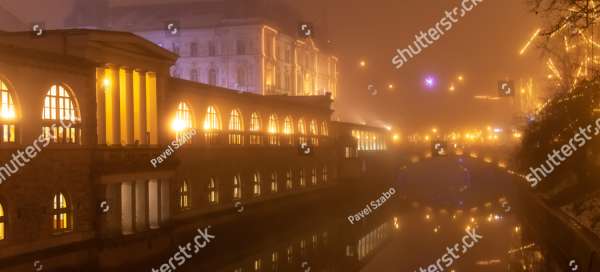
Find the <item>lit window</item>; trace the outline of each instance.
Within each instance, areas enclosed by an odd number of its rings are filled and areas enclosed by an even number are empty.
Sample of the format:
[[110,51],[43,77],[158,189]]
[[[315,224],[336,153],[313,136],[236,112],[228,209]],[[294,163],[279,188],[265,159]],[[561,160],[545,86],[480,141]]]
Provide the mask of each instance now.
[[292,118],[288,116],[284,119],[284,123],[283,134],[288,135],[290,135],[294,133],[293,123]]
[[251,116],[250,125],[250,131],[254,133],[250,133],[250,144],[254,145],[258,144],[262,144],[262,139],[261,135],[258,135],[255,133],[260,132],[261,128],[261,119],[258,113],[254,112]]
[[292,171],[291,169],[287,171],[285,176],[286,178],[286,187],[289,191],[290,190],[293,188]]
[[258,173],[254,173],[253,176],[253,192],[254,196],[260,196],[261,194],[261,185],[260,174]]
[[318,135],[318,131],[317,122],[314,120],[313,119],[310,123],[310,131],[312,135]]
[[276,193],[278,190],[278,185],[277,174],[278,173],[275,172],[271,173],[271,192]]
[[208,186],[209,196],[208,194],[208,199],[210,204],[214,204],[218,203],[219,199],[218,195],[218,191],[216,182],[214,178],[210,178]]
[[53,217],[53,230],[56,232],[64,232],[69,230],[71,226],[70,217],[70,206],[65,197],[62,193],[58,193],[54,195],[53,202],[52,219]]
[[322,173],[322,181],[325,182],[329,179],[328,178],[327,166],[323,166]]
[[255,259],[254,266],[254,271],[261,271],[262,267],[262,261],[261,259],[257,259],[256,261]]
[[278,132],[279,134],[278,120],[276,115],[272,115],[269,117],[268,124],[269,140],[269,144],[274,145],[279,145],[279,138],[277,134]]
[[259,132],[261,129],[261,121],[260,117],[258,113],[254,112],[251,116],[250,131],[255,132]]
[[190,195],[188,182],[184,179],[180,186],[179,191],[179,208],[183,210],[191,208],[190,207]]
[[0,241],[4,240],[6,236],[5,235],[6,231],[4,230],[6,229],[5,226],[6,222],[5,218],[4,209],[1,203],[0,204]]
[[16,139],[15,134],[16,111],[12,96],[7,86],[4,82],[0,80],[0,143],[14,143]]
[[242,135],[240,132],[243,130],[242,121],[241,115],[239,110],[235,109],[233,110],[232,110],[230,114],[229,127],[230,134],[229,135],[229,144],[233,144],[240,145],[242,144]]
[[239,175],[235,175],[233,179],[233,199],[241,199],[242,195],[242,192],[241,179]]
[[188,130],[193,129],[193,120],[192,115],[193,117],[192,111],[189,105],[183,101],[178,104],[175,120],[173,124],[173,128],[176,132],[177,139],[183,139],[182,137],[187,134]]
[[299,183],[301,187],[302,187],[306,186],[306,183],[304,174],[304,170],[302,169],[300,169],[299,172]]
[[268,124],[268,132],[271,134],[275,134],[279,132],[278,127],[277,121],[278,123],[277,117],[276,115],[272,115],[269,117]]
[[328,136],[328,126],[327,121],[323,121],[321,124],[321,135],[326,136]]
[[[62,85],[53,85],[47,93],[44,100],[44,106],[42,116],[44,123],[42,128],[44,136],[50,138],[52,142],[59,143],[79,143],[81,131],[78,125],[80,120],[78,108],[69,91]],[[70,125],[70,128],[65,127]]]
[[316,185],[317,183],[317,172],[316,168],[313,168],[311,171],[311,181],[312,185]]
[[298,122],[298,132],[303,135],[307,134],[306,133],[306,125],[304,120],[303,119],[299,119]]
[[207,109],[206,116],[204,122],[204,129],[207,130],[220,130],[221,128],[219,117],[216,108],[210,105]]

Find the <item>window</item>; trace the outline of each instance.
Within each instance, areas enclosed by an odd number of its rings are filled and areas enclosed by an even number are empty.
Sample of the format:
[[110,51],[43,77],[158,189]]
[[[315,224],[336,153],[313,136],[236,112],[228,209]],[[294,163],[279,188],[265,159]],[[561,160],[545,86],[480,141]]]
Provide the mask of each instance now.
[[208,84],[211,85],[217,85],[217,73],[216,69],[212,68],[209,70],[208,79]]
[[323,166],[322,173],[322,181],[325,182],[328,180],[328,171],[327,166]]
[[179,191],[179,208],[183,210],[189,209],[190,207],[190,197],[189,186],[187,180],[183,180],[183,181],[180,186]]
[[284,119],[284,123],[283,134],[288,135],[290,135],[294,133],[293,123],[292,118],[288,116]]
[[233,199],[241,199],[242,197],[242,192],[241,179],[239,175],[235,175],[233,181]]
[[258,173],[254,173],[253,176],[253,193],[255,197],[261,195],[261,185],[260,174]]
[[233,110],[232,110],[230,114],[229,127],[230,134],[229,135],[229,144],[240,145],[242,144],[242,134],[239,132],[243,131],[242,120],[241,115],[239,110],[235,109]]
[[65,196],[61,193],[54,194],[52,216],[53,220],[53,230],[58,233],[67,231],[71,228],[70,208],[69,204]]
[[286,189],[291,190],[293,187],[292,175],[292,171],[291,169],[287,171],[285,175],[286,179]]
[[237,55],[245,55],[246,53],[246,45],[244,41],[242,40],[237,40],[236,45],[236,51]]
[[311,139],[311,144],[317,146],[319,143],[317,135],[318,135],[318,126],[316,121],[314,120],[313,119],[310,123],[310,132],[312,136]]
[[316,185],[317,183],[317,172],[316,168],[313,168],[311,171],[311,181],[312,185]]
[[198,70],[196,69],[191,69],[190,74],[190,80],[196,82],[198,81]]
[[204,129],[208,131],[215,130],[220,130],[221,128],[220,122],[217,110],[214,106],[208,106],[204,122]]
[[5,216],[4,209],[1,203],[0,204],[0,241],[5,240],[6,236],[6,229],[5,224],[6,226],[6,221]]
[[193,122],[192,115],[193,117],[192,111],[189,105],[184,102],[180,102],[178,105],[175,120],[173,124],[173,128],[176,132],[176,139],[180,140],[187,136],[189,130],[193,129]]
[[192,42],[190,45],[190,56],[193,57],[197,57],[198,55],[198,44],[196,42]]
[[305,187],[306,185],[305,177],[304,172],[304,170],[303,169],[299,169],[299,173],[298,171],[299,177],[299,183],[301,187]]
[[313,119],[310,123],[310,131],[312,135],[318,135],[318,131],[317,122],[314,120]]
[[261,135],[258,135],[255,133],[260,132],[261,128],[261,119],[259,114],[255,112],[251,114],[250,127],[250,131],[253,132],[250,136],[250,144],[262,144],[262,139]]
[[238,87],[246,87],[247,83],[247,77],[246,68],[242,67],[239,67],[237,70],[237,81]]
[[4,82],[0,80],[0,143],[13,143],[16,141],[15,132],[16,111],[12,96],[7,86]]
[[271,192],[274,193],[278,192],[278,185],[277,174],[276,172],[272,172],[271,175]]
[[274,145],[279,145],[279,138],[277,134],[279,132],[277,116],[273,114],[269,118],[268,123],[269,143],[269,144]]
[[252,112],[251,118],[250,131],[257,132],[261,130],[261,121],[260,117],[258,113],[254,112],[253,114]]
[[289,116],[287,116],[284,120],[283,134],[287,136],[287,138],[288,144],[292,145],[294,142],[293,136],[292,136],[294,132],[293,121],[291,117]]
[[208,52],[209,56],[215,56],[216,54],[216,50],[215,43],[213,41],[209,41],[208,44]]
[[306,137],[303,135],[306,135],[306,125],[304,120],[303,119],[299,119],[298,122],[298,133],[300,134],[299,139],[299,144],[306,143]]
[[[62,85],[53,85],[47,93],[44,100],[44,107],[42,115],[43,123],[43,132],[44,136],[50,138],[53,143],[79,143],[81,131],[77,123],[80,121],[79,115],[79,111],[76,106],[76,101],[73,100],[69,91]],[[71,125],[70,128],[66,126]]]
[[216,182],[214,178],[210,178],[208,186],[208,190],[209,192],[208,196],[209,204],[217,204],[219,200],[219,196]]
[[299,119],[298,122],[298,131],[301,135],[305,135],[306,133],[306,127],[305,123],[303,119]]
[[327,121],[322,121],[321,126],[321,135],[326,136],[328,136],[328,126]]

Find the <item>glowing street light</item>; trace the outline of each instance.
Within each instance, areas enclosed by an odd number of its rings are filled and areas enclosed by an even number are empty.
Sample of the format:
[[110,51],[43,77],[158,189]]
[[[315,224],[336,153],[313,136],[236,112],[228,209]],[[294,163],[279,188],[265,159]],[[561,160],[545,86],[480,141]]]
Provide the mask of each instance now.
[[360,67],[366,67],[366,61],[362,60],[359,62]]
[[449,88],[450,93],[451,92],[454,92],[455,91],[455,87],[454,84],[451,84]]
[[424,83],[427,88],[429,89],[433,89],[436,85],[436,81],[434,77],[432,76],[427,76],[425,79]]
[[394,89],[394,85],[390,83],[389,85],[388,83],[388,89],[390,89],[390,90]]
[[464,80],[464,79],[463,75],[460,75],[457,77],[458,81],[463,82]]

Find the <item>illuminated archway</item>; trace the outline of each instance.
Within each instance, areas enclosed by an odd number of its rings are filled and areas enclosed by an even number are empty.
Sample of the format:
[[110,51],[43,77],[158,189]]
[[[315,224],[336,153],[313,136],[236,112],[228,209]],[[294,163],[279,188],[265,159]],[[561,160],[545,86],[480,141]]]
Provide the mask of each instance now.
[[17,114],[12,92],[6,82],[0,79],[0,143],[14,143],[16,140],[16,126]]
[[67,86],[60,84],[56,84],[51,86],[45,96],[42,117],[43,123],[42,127],[44,136],[49,138],[54,143],[79,144],[81,140],[80,115],[78,104],[74,96]]
[[65,232],[70,230],[72,224],[71,221],[71,217],[70,204],[68,200],[63,193],[59,193],[54,194],[53,201],[53,208],[51,214],[52,215],[53,227],[54,232]]

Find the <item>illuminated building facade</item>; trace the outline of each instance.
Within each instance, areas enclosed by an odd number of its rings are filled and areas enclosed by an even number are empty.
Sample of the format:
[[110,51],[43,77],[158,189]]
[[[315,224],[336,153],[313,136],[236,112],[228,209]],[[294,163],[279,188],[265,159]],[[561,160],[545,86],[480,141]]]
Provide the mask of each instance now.
[[225,22],[216,27],[187,29],[176,35],[165,35],[165,30],[141,31],[135,33],[181,56],[170,72],[175,77],[236,90],[266,95],[324,95],[331,92],[333,99],[336,95],[338,77],[337,58],[320,50],[312,39],[299,39],[259,21],[248,20],[240,22]]
[[[341,133],[331,121],[331,96],[261,96],[170,77],[170,68],[177,60],[177,55],[131,33],[93,30],[47,31],[42,37],[33,38],[29,32],[5,33],[0,34],[0,152],[3,164],[0,169],[0,262],[16,264],[14,272],[32,265],[28,262],[21,263],[19,256],[65,247],[72,250],[66,258],[42,260],[49,269],[67,263],[75,266],[100,260],[111,260],[100,265],[108,267],[139,262],[170,247],[168,226],[180,226],[208,215],[229,213],[239,202],[246,206],[310,192],[335,185],[338,179],[340,146],[337,139]],[[128,243],[113,243],[92,256],[86,249],[71,246],[87,243],[98,239],[125,239]],[[10,159],[22,149],[28,154],[38,148],[28,160],[17,164]],[[314,153],[307,155],[298,151],[302,143],[309,143]],[[138,246],[146,248],[138,255],[129,253]],[[38,139],[48,139],[44,146],[37,146]],[[150,163],[160,157],[161,164]],[[170,149],[178,139],[178,148]]]

